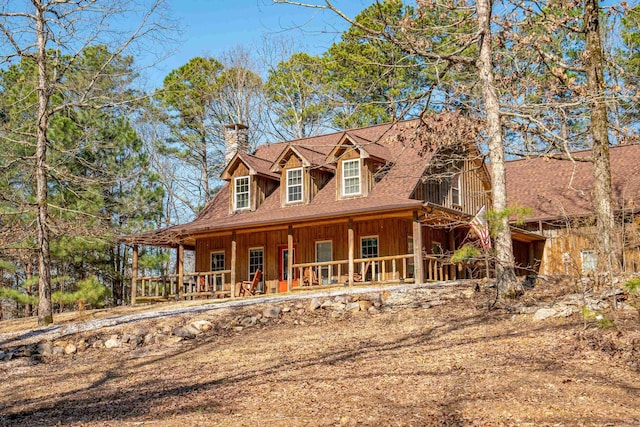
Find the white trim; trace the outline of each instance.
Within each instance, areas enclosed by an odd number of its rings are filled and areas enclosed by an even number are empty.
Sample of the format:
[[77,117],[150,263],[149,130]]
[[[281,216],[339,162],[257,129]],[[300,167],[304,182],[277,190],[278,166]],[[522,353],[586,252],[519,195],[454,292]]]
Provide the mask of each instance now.
[[[458,206],[462,206],[462,183],[461,178],[462,172],[457,172],[459,173],[454,174],[451,181],[451,199],[452,205]],[[458,196],[458,200],[454,201],[453,193],[456,188]]]
[[376,245],[377,253],[376,257],[379,257],[380,252],[379,243],[380,242],[379,235],[370,235],[368,236],[361,236],[360,239],[360,255],[361,259],[363,256],[362,249],[363,249],[362,242],[365,239],[371,239],[375,238],[376,240]]
[[[246,210],[250,209],[251,203],[251,180],[249,175],[245,175],[243,176],[239,176],[234,178],[234,185],[233,189],[234,197],[234,202],[233,206],[235,211],[239,211]],[[242,179],[247,179],[247,189],[246,193],[245,192],[239,193],[237,191],[238,181]],[[247,207],[238,207],[238,194],[242,194],[247,194]]]
[[[304,172],[302,166],[297,168],[286,169],[285,183],[286,201],[287,204],[292,203],[298,203],[304,201]],[[300,187],[300,200],[290,200],[289,183],[289,173],[294,171],[300,171],[300,184],[296,184],[295,187]]]
[[[343,160],[341,165],[342,169],[341,180],[341,184],[342,196],[356,196],[362,194],[362,170],[361,159],[357,158],[359,159]],[[346,188],[345,165],[348,163],[354,163],[355,161],[358,165],[358,177],[357,175],[358,183],[358,191],[351,193],[346,194]],[[349,177],[349,179],[353,179],[357,177]]]

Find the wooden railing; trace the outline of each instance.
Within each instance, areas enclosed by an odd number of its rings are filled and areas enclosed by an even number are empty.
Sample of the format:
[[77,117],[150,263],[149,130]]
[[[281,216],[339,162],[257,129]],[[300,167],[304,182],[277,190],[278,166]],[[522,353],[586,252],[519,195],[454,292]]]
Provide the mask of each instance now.
[[[413,269],[410,262],[413,258],[413,254],[354,259],[354,283],[413,281]],[[348,271],[348,260],[336,260],[336,261],[301,263],[293,264],[293,269],[298,269],[297,280],[297,286],[320,285],[345,284],[349,282]]]
[[152,276],[138,277],[136,280],[136,302],[146,302],[185,299],[200,297],[231,297],[230,275],[232,270],[223,270],[221,271],[209,272],[187,273],[183,274],[183,284],[181,290],[179,284],[179,274],[171,274],[159,276]]

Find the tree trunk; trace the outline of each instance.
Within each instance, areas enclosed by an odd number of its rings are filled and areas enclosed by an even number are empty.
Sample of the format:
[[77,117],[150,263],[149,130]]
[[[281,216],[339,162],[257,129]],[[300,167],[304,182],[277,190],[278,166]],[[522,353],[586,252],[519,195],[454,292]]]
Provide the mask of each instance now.
[[585,0],[584,7],[584,18],[586,45],[584,55],[587,71],[587,82],[591,115],[591,125],[594,183],[594,208],[600,245],[600,254],[606,261],[608,272],[612,273],[617,267],[618,251],[614,239],[614,229],[615,225],[612,204],[612,190],[609,149],[607,109],[604,90],[603,57],[599,24],[599,8],[597,0]]
[[40,1],[33,1],[36,8],[37,41],[38,51],[36,59],[38,68],[38,103],[37,114],[38,124],[36,134],[36,168],[35,172],[36,180],[37,226],[39,290],[38,321],[38,326],[44,326],[53,322],[51,302],[51,283],[48,211],[47,178],[47,167],[46,162],[47,150],[48,106],[50,93],[48,85],[45,22],[43,6]]
[[[500,112],[498,100],[495,90],[492,58],[491,35],[491,0],[477,0],[477,15],[479,31],[479,55],[476,66],[478,70],[486,112],[486,118],[488,145],[490,151],[493,210],[499,213],[504,212],[507,207],[504,155]],[[516,282],[512,243],[508,217],[504,215],[498,215],[497,234],[495,238],[496,264],[496,276],[498,289],[501,295],[513,290]]]

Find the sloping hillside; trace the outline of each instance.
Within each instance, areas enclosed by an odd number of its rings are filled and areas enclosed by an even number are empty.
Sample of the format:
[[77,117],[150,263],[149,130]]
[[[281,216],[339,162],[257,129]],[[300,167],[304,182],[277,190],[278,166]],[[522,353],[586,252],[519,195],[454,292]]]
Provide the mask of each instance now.
[[[606,319],[585,320],[574,308],[562,285],[540,284],[518,301],[487,313],[485,289],[477,291],[475,283],[461,283],[447,286],[417,287],[308,299],[273,301],[267,304],[219,308],[152,317],[63,337],[57,340],[12,349],[19,353],[0,363],[0,425],[177,426],[204,425],[245,426],[424,425],[640,425],[640,375],[637,364],[640,339],[635,311],[623,309],[608,313],[604,299],[582,295],[582,302],[600,304]],[[55,347],[60,355],[49,355]]]

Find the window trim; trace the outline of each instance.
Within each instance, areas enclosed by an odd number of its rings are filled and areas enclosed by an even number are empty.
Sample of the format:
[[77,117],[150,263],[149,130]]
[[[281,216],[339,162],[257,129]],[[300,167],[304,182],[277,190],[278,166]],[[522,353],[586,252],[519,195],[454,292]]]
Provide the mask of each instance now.
[[[226,266],[226,254],[225,250],[221,249],[219,250],[214,250],[210,251],[209,260],[210,261],[209,266],[209,271],[213,272],[214,271],[221,271],[225,270]],[[218,270],[214,270],[213,267],[212,262],[212,258],[214,254],[222,254],[223,265],[222,269]]]
[[[234,177],[234,211],[238,211],[249,210],[251,205],[251,181],[249,175],[244,175],[242,176]],[[247,194],[247,207],[238,207],[238,196],[241,194]],[[247,180],[247,191],[239,193],[238,190],[238,181],[245,179]]]
[[379,235],[369,235],[367,236],[361,236],[360,239],[360,254],[361,258],[365,258],[363,252],[363,246],[362,244],[364,239],[376,239],[376,249],[377,255],[371,258],[379,257],[380,255],[380,247],[379,243],[380,243]]
[[[343,160],[341,165],[342,169],[341,184],[342,196],[346,197],[351,196],[356,196],[362,194],[362,169],[361,158],[356,158],[358,159]],[[346,182],[347,178],[345,175],[345,167],[347,163],[357,163],[358,167],[358,173],[357,177],[348,177],[351,179],[355,179],[357,178],[358,182],[358,191],[351,193],[346,193]]]
[[[287,204],[294,203],[299,203],[304,201],[304,172],[302,167],[286,169],[285,182],[286,202]],[[300,172],[300,183],[290,186],[289,181],[289,176],[290,172]],[[300,200],[290,200],[290,194],[289,189],[295,187],[300,187]]]
[[[462,194],[461,177],[461,173],[459,172],[454,174],[451,180],[451,201],[452,205],[457,206],[462,206]],[[454,190],[457,195],[457,200],[454,200]]]

